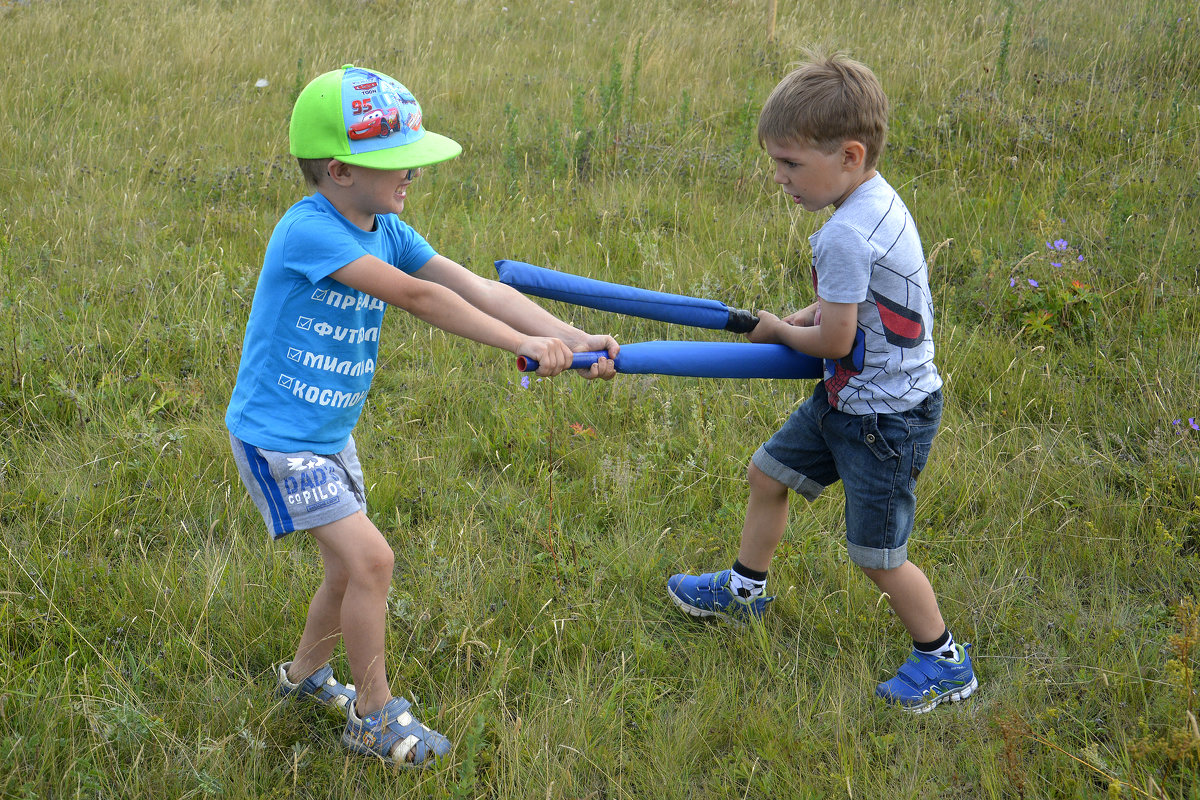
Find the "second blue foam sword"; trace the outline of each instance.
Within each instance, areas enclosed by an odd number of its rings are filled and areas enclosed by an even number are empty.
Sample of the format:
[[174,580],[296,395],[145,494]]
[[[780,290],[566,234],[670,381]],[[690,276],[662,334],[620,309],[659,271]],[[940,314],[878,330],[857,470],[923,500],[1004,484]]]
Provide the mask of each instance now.
[[600,310],[695,327],[729,331],[733,333],[747,333],[757,325],[758,317],[750,311],[728,307],[720,301],[660,292],[588,278],[507,259],[494,262],[501,282],[527,294]]

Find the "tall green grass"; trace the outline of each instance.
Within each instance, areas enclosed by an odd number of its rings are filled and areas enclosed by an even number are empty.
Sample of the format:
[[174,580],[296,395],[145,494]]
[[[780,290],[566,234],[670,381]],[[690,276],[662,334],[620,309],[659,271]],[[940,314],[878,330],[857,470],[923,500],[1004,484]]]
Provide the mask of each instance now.
[[[279,2],[0,3],[0,487],[0,795],[7,797],[892,797],[1200,797],[1200,629],[1200,404],[1200,122],[1196,7],[1180,2],[780,3],[774,40],[767,42],[767,2]],[[272,546],[236,477],[222,424],[264,241],[281,213],[305,191],[286,149],[290,103],[311,76],[351,61],[397,75],[423,103],[427,125],[464,143],[464,157],[424,173],[405,215],[442,252],[487,275],[495,258],[514,258],[604,278],[785,312],[811,300],[807,238],[824,217],[795,213],[775,189],[753,136],[756,111],[806,46],[845,50],[876,69],[893,103],[891,135],[881,170],[910,204],[929,254],[948,411],[921,492],[912,556],[931,576],[957,637],[971,642],[983,688],[969,701],[916,719],[876,705],[870,691],[906,654],[903,628],[844,555],[840,488],[808,507],[798,500],[769,585],[779,598],[765,625],[740,632],[685,620],[664,597],[668,574],[727,566],[743,516],[745,461],[808,389],[790,384],[625,376],[599,386],[564,377],[522,387],[507,355],[446,336],[400,313],[388,317],[381,370],[358,432],[375,520],[399,553],[389,613],[393,685],[457,745],[442,771],[397,775],[340,751],[337,723],[276,705],[270,667],[291,653],[321,567],[302,535]],[[555,313],[628,342],[706,334],[554,304]]]

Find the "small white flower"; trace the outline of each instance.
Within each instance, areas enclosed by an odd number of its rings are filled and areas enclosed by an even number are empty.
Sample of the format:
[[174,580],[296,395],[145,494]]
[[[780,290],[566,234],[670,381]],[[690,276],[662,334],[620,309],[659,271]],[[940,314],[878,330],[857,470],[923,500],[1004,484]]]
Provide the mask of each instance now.
[[256,81],[255,86],[257,88],[264,88],[269,85],[269,81],[265,78],[261,78]]

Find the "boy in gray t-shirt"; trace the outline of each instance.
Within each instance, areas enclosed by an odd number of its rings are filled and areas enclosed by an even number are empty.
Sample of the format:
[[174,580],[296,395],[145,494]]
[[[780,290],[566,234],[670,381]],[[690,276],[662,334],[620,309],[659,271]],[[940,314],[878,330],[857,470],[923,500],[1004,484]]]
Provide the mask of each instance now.
[[916,480],[925,465],[942,413],[942,380],[934,364],[933,310],[925,260],[917,230],[905,205],[875,168],[887,134],[888,102],[874,74],[862,64],[840,56],[818,57],[788,75],[772,92],[759,118],[758,138],[775,165],[775,182],[799,205],[812,213],[832,205],[835,213],[811,239],[816,302],[782,319],[762,310],[750,340],[782,344],[825,360],[825,379],[752,458],[748,471],[750,495],[738,556],[731,569],[698,575],[676,574],[667,581],[670,598],[688,614],[740,622],[761,617],[772,598],[765,594],[767,569],[787,525],[789,488],[811,501],[838,479],[844,486],[848,555],[879,588],[912,638],[914,649],[893,678],[876,686],[878,697],[918,713],[968,697],[978,686],[965,645],[956,643],[942,618],[936,597],[926,575],[907,558],[907,540],[914,522]]

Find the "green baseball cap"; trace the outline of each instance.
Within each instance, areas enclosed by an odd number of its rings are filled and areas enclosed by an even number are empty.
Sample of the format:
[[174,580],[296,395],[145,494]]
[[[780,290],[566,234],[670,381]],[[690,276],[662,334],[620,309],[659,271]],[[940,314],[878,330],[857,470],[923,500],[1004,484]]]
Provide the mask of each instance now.
[[454,158],[462,152],[461,145],[449,138],[426,130],[423,126],[421,109],[414,96],[402,84],[386,75],[346,64],[340,69],[320,75],[306,86],[295,102],[289,128],[290,153],[298,158],[334,158],[345,163],[376,169],[398,169],[419,168]]

